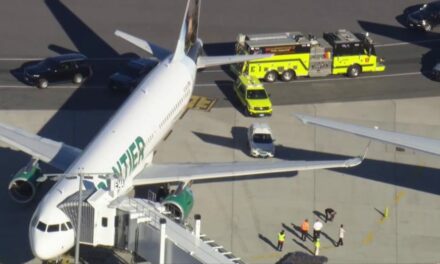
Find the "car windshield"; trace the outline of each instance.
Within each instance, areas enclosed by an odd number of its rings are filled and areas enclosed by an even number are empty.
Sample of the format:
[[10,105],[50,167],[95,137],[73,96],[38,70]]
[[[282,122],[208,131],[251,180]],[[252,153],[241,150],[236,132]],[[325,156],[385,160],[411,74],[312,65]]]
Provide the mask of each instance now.
[[420,10],[427,14],[429,13],[438,12],[440,8],[439,9],[439,4],[437,3],[433,4],[432,2],[431,4],[427,4],[427,5],[422,7]]
[[251,90],[247,91],[247,99],[266,99],[268,97],[265,91],[265,90],[260,89],[262,90]]
[[268,144],[272,143],[272,139],[270,134],[258,133],[253,135],[253,141],[256,143],[264,144]]

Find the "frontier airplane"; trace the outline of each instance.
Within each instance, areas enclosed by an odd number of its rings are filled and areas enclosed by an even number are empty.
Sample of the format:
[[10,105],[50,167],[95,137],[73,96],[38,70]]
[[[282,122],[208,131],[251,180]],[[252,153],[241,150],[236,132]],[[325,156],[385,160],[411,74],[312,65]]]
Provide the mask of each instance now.
[[[163,206],[183,219],[188,216],[194,201],[190,185],[195,180],[220,178],[293,171],[356,166],[361,163],[360,157],[344,160],[310,161],[241,162],[193,164],[153,164],[153,155],[156,148],[185,110],[193,90],[197,69],[213,66],[261,58],[267,55],[219,56],[201,56],[202,42],[197,36],[199,21],[200,0],[189,0],[187,6],[176,49],[174,53],[121,31],[116,31],[115,34],[158,58],[161,62],[144,78],[120,108],[84,150],[32,134],[0,123],[0,139],[12,146],[32,156],[31,162],[16,174],[8,187],[12,197],[19,202],[29,202],[35,195],[37,182],[44,181],[45,176],[40,172],[39,161],[44,162],[63,171],[65,175],[106,175],[111,174],[119,178],[118,194],[106,200],[107,204],[95,210],[95,214],[102,214],[113,200],[125,198],[136,186],[171,183],[179,183],[179,188],[162,201]],[[44,260],[55,258],[63,254],[73,247],[76,231],[74,225],[75,221],[62,206],[66,201],[72,201],[78,193],[79,177],[60,177],[40,202],[32,217],[29,227],[30,248],[35,256]],[[90,177],[80,186],[84,190],[106,191],[106,180],[102,177]],[[106,226],[115,227],[115,219],[110,217]],[[107,236],[112,231],[103,231],[95,237]]]

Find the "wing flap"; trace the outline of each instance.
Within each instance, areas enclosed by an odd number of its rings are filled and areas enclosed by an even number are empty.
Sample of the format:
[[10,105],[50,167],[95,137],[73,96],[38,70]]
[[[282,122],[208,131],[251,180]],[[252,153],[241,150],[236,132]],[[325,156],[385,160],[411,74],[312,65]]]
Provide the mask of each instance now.
[[311,124],[345,132],[368,138],[373,139],[387,143],[390,143],[398,146],[405,147],[436,155],[440,155],[440,140],[432,139],[413,135],[371,128],[365,127],[339,122],[324,118],[305,115],[295,114],[304,124]]
[[361,158],[352,158],[345,160],[309,161],[284,161],[262,162],[240,162],[218,163],[186,164],[162,164],[158,165],[154,164],[146,168],[133,179],[133,185],[137,186],[139,185],[154,184],[170,182],[186,182],[196,180],[237,177],[264,174],[288,172],[308,170],[346,167],[345,168],[356,166],[362,162]]
[[61,170],[66,170],[74,160],[81,154],[81,150],[63,143],[44,138],[26,131],[3,124],[0,123],[0,140],[32,156]]

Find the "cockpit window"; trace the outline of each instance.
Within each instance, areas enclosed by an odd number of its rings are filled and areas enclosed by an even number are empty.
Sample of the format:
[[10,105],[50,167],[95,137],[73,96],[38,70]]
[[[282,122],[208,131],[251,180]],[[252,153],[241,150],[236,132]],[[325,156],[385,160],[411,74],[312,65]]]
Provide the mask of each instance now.
[[50,232],[58,232],[59,230],[59,225],[57,224],[55,225],[49,225],[47,231]]
[[72,222],[66,222],[67,227],[70,229],[74,228],[73,227],[71,223]]
[[38,229],[43,232],[47,231],[46,230],[47,225],[44,223],[40,221],[39,223],[38,221],[37,227],[36,225],[37,229]]
[[68,229],[66,225],[67,224],[61,224],[61,230],[63,231],[67,231]]

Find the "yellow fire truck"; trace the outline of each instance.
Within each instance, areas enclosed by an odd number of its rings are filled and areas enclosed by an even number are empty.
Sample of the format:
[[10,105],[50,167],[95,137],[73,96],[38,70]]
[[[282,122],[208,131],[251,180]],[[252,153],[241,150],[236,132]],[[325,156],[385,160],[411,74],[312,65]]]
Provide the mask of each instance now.
[[322,38],[318,38],[311,35],[305,35],[299,32],[272,33],[266,34],[255,34],[249,35],[239,34],[236,45],[236,50],[237,54],[264,54],[271,53],[275,56],[232,65],[232,71],[238,75],[242,74],[246,74],[255,78],[262,79],[268,82],[273,82],[279,78],[284,81],[289,81],[297,77],[304,76],[312,77],[321,76],[327,76],[333,74],[345,74],[350,77],[356,77],[363,72],[378,72],[386,70],[382,59],[377,57],[372,39],[367,34],[355,33],[342,29],[334,33],[324,33]]

